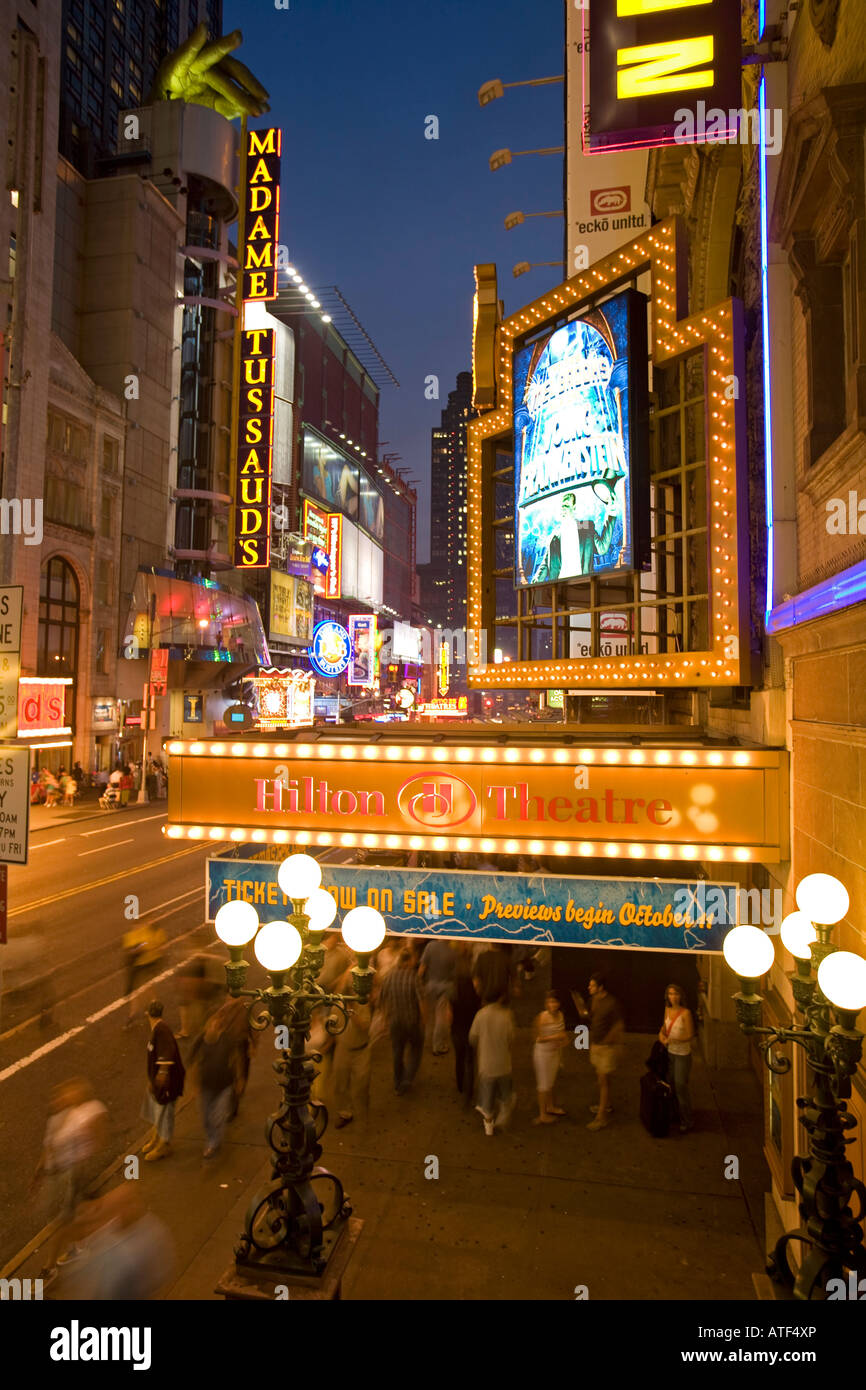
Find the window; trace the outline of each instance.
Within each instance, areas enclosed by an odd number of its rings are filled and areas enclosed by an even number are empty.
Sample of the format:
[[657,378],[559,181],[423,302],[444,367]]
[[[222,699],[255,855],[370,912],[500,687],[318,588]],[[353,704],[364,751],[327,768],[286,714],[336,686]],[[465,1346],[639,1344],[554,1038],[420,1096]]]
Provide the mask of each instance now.
[[113,531],[114,500],[111,494],[103,492],[101,502],[100,533],[104,538],[111,538]]
[[8,277],[10,280],[14,279],[16,270],[17,250],[17,239],[14,233],[10,233],[9,244]]
[[110,84],[111,89],[118,98],[119,100],[123,100],[124,95],[122,86],[117,80],[116,78],[112,77]]
[[39,675],[66,675],[74,677],[77,671],[80,596],[78,583],[72,567],[63,558],[55,556],[43,567],[41,576],[37,649],[37,669]]
[[49,474],[45,480],[45,492],[44,507],[46,519],[78,529],[86,529],[86,496],[84,487],[73,479],[63,478]]
[[112,603],[113,573],[111,562],[100,558],[97,563],[96,582],[96,601],[106,607]]

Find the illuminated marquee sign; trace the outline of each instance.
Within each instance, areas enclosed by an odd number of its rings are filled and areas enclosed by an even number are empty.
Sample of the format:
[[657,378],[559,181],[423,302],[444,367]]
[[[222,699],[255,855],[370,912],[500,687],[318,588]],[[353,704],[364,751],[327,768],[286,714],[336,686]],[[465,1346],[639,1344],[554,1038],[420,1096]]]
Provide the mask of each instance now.
[[18,699],[18,730],[20,736],[49,735],[63,735],[73,732],[66,720],[65,705],[67,688],[73,684],[72,678],[54,678],[22,677],[19,682]]
[[377,619],[375,614],[351,615],[348,620],[348,627],[350,646],[350,656],[347,680],[349,686],[369,687],[375,684],[376,677],[375,666],[375,655],[377,628]]
[[450,648],[448,643],[443,642],[440,647],[439,656],[439,666],[437,680],[438,690],[441,697],[446,695],[450,685]]
[[258,726],[265,730],[313,724],[313,700],[315,685],[313,676],[305,671],[269,667],[260,669],[258,674],[244,678],[255,689],[258,708]]
[[234,566],[239,569],[266,568],[270,563],[270,514],[271,492],[275,331],[269,329],[254,328],[241,331],[241,345],[238,445],[236,465]]
[[248,130],[244,186],[243,268],[242,297],[244,301],[276,299],[278,293],[276,261],[279,231],[281,131],[278,127],[262,131]]
[[698,99],[724,115],[725,134],[736,129],[736,113],[741,105],[741,25],[739,0],[592,0],[589,9],[589,90],[584,99],[589,108],[588,149],[592,151],[650,147],[673,142],[680,111],[693,109]]
[[351,740],[280,743],[277,751],[264,745],[169,741],[169,837],[255,839],[278,844],[456,850],[671,861],[778,862],[787,856],[786,754],[784,750],[601,747],[564,749],[553,743],[504,747],[494,741],[421,745],[395,733],[384,733],[376,744]]
[[[469,684],[483,688],[553,688],[625,691],[661,687],[748,685],[751,679],[748,633],[748,490],[745,475],[745,402],[731,384],[744,379],[743,314],[741,302],[729,299],[687,315],[688,262],[685,230],[681,221],[672,217],[656,224],[650,230],[505,319],[500,327],[498,407],[468,423],[467,518],[467,651]],[[515,441],[515,386],[520,380],[518,365],[527,337],[545,334],[573,314],[581,321],[599,321],[586,313],[595,298],[619,289],[647,270],[651,279],[651,336],[653,365],[663,366],[700,352],[706,386],[703,429],[706,442],[704,515],[713,550],[699,581],[706,586],[707,625],[689,651],[673,643],[657,652],[577,654],[574,644],[543,659],[517,659],[500,664],[483,660],[485,651],[495,653],[496,643],[483,637],[496,629],[496,592],[493,574],[499,562],[491,524],[497,455],[510,452]],[[515,566],[544,562],[524,553],[515,553]],[[559,426],[564,445],[567,430]]]
[[648,521],[646,478],[647,352],[645,299],[629,289],[579,319],[568,322],[514,355],[515,585],[525,587],[641,567]]
[[468,717],[468,698],[464,696],[455,697],[434,699],[418,705],[417,711],[421,716],[434,718],[443,717]]

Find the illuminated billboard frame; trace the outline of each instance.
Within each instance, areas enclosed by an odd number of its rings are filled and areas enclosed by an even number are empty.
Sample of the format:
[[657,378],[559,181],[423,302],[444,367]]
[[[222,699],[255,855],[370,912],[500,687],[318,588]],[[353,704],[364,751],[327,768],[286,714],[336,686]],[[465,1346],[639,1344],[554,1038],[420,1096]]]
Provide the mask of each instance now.
[[712,119],[713,141],[719,143],[735,137],[741,98],[741,18],[738,0],[590,0],[583,60],[583,107],[588,113],[584,141],[586,153],[655,147],[675,143],[696,143],[676,132],[680,113],[696,104]]
[[303,533],[305,538],[310,539],[328,555],[328,568],[320,588],[318,576],[313,577],[314,588],[320,596],[338,600],[342,595],[342,533],[343,517],[337,513],[329,513],[306,497],[303,502]]
[[643,566],[649,526],[647,476],[647,346],[645,297],[627,289],[598,307],[551,330],[514,353],[514,586],[526,588],[583,577],[627,573]]
[[376,683],[376,654],[377,616],[373,614],[350,615],[348,619],[350,654],[348,667],[347,684],[352,687],[373,687]]
[[[497,409],[468,422],[467,561],[467,651],[469,684],[483,688],[631,689],[687,686],[721,687],[748,684],[751,676],[748,637],[748,490],[745,475],[745,393],[730,386],[745,382],[742,304],[733,298],[687,316],[688,261],[686,235],[681,219],[671,217],[536,300],[500,324]],[[494,626],[496,608],[492,561],[496,451],[510,451],[513,428],[513,357],[524,339],[631,281],[648,270],[651,277],[652,361],[661,366],[703,347],[707,396],[706,430],[708,510],[712,547],[707,576],[710,642],[706,649],[686,652],[598,657],[575,657],[496,664],[484,661],[483,631]]]

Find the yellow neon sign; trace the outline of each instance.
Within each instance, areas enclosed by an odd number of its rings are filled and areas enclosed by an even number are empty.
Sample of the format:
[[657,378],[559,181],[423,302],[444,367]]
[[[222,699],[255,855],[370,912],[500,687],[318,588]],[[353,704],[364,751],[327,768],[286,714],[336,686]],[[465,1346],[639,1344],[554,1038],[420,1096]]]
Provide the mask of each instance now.
[[714,69],[710,67],[695,71],[684,71],[701,63],[714,61],[714,41],[712,35],[697,38],[683,39],[617,50],[617,67],[624,69],[617,74],[617,99],[649,97],[668,92],[690,90],[714,85],[715,77]]

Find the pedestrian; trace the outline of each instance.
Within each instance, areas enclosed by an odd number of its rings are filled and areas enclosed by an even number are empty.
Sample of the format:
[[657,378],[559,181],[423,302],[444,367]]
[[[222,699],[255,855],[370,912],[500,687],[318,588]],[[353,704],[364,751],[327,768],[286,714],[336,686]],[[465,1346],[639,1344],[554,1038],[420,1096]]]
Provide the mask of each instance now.
[[79,1203],[86,1194],[107,1139],[107,1109],[95,1097],[90,1083],[85,1078],[72,1078],[54,1087],[49,1105],[49,1114],[41,1153],[31,1183],[33,1193],[45,1177],[53,1178],[56,1198],[59,1209],[59,1224],[45,1251],[45,1263],[39,1277],[45,1282],[55,1282],[58,1264],[63,1264],[78,1254],[74,1241],[74,1219]]
[[79,789],[79,785],[74,776],[68,775],[65,780],[64,790],[63,805],[74,806],[76,797]]
[[450,1002],[453,996],[456,957],[450,941],[434,939],[428,942],[422,954],[418,972],[418,979],[423,988],[428,1008],[428,1013],[432,1018],[432,1051],[434,1055],[445,1055],[448,1051],[448,1035],[450,1019]]
[[509,1119],[515,1104],[512,1075],[512,1046],[514,1034],[514,1016],[509,1006],[507,993],[503,993],[499,999],[484,1005],[480,1008],[471,1025],[469,1039],[475,1050],[478,1091],[478,1103],[476,1108],[482,1116],[485,1134],[491,1138],[496,1126],[503,1126]]
[[75,1265],[69,1289],[64,1288],[64,1297],[79,1301],[138,1301],[152,1298],[170,1277],[174,1260],[172,1241],[166,1224],[146,1211],[135,1182],[123,1182],[100,1198],[88,1204],[88,1209],[75,1224],[81,1239],[81,1260]]
[[408,1091],[417,1074],[423,1049],[423,1030],[416,972],[411,948],[403,947],[396,965],[381,984],[379,999],[388,1019],[392,1046],[394,1087],[397,1094],[402,1095]]
[[178,968],[176,975],[179,985],[180,1001],[179,1006],[181,1029],[176,1035],[179,1040],[197,1036],[204,1027],[205,1019],[206,962],[200,954],[192,957]]
[[206,1159],[215,1155],[221,1146],[231,1111],[236,1076],[235,1057],[237,1046],[228,1029],[226,1016],[222,1009],[214,1014],[194,1041],[189,1054],[190,1065],[195,1064],[199,1088],[200,1105],[206,1143],[203,1155]]
[[126,1026],[130,1026],[135,1020],[135,1014],[133,1000],[137,980],[143,982],[155,973],[161,958],[166,940],[165,930],[153,924],[145,923],[125,933],[122,940],[126,966],[126,985],[125,996],[129,1004],[129,1008]]
[[692,1045],[696,1037],[693,1014],[686,1005],[686,997],[680,985],[672,983],[666,987],[665,996],[664,1020],[659,1033],[659,1041],[666,1047],[668,1056],[668,1081],[674,1091],[680,1116],[680,1132],[685,1133],[693,1128],[693,1115],[689,1087],[689,1081],[692,1059]]
[[147,1071],[148,1087],[145,1099],[145,1117],[151,1120],[152,1130],[143,1146],[146,1161],[154,1161],[167,1156],[171,1151],[171,1141],[173,1137],[176,1101],[183,1094],[185,1071],[176,1040],[170,1028],[163,1020],[164,1007],[161,1001],[154,1000],[148,1006],[147,1013],[151,1034],[147,1047]]
[[537,1125],[553,1123],[566,1112],[554,1104],[553,1090],[560,1065],[562,1049],[569,1041],[558,995],[549,991],[545,1000],[545,1009],[536,1017],[533,1059],[538,1097],[539,1114],[532,1122]]
[[451,1008],[451,1034],[455,1055],[455,1078],[458,1092],[463,1095],[466,1105],[471,1104],[474,1088],[474,1054],[469,1039],[472,1023],[480,1007],[480,1000],[472,981],[471,944],[463,942],[457,948],[457,960],[454,981],[454,990]]
[[473,971],[473,982],[482,1004],[493,1002],[505,995],[510,997],[511,985],[510,957],[507,946],[499,943],[488,943],[479,953],[476,958]]
[[121,806],[125,807],[129,804],[133,783],[132,771],[128,764],[125,764],[122,769],[120,784],[120,794]]
[[607,991],[605,977],[598,971],[591,976],[588,988],[591,998],[591,1008],[589,1029],[590,1049],[590,1061],[596,1073],[599,1087],[598,1105],[591,1107],[594,1118],[586,1127],[591,1130],[597,1130],[607,1126],[612,1109],[610,1105],[610,1078],[616,1069],[623,1032],[622,1016],[617,1000]]
[[[345,1029],[335,1037],[333,1072],[334,1082],[334,1101],[337,1111],[334,1128],[340,1129],[354,1120],[356,1102],[364,1117],[368,1113],[371,1062],[370,1037],[372,1010],[370,1003],[348,1005],[349,1020]],[[338,983],[336,993],[353,993],[354,986],[351,971],[347,971]]]

